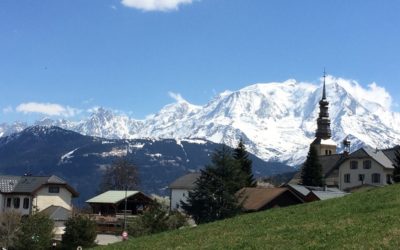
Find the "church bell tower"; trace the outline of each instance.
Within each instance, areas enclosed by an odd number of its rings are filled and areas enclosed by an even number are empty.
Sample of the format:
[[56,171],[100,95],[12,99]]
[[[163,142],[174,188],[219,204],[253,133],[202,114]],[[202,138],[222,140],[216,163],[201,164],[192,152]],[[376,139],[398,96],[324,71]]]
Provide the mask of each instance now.
[[337,147],[335,142],[331,138],[331,131],[330,124],[331,124],[329,116],[329,103],[327,99],[326,90],[326,73],[324,70],[323,83],[323,90],[322,97],[319,103],[320,113],[319,111],[319,116],[317,120],[317,128],[315,137],[316,137],[312,144],[317,150],[320,155],[327,155],[336,154],[336,149]]

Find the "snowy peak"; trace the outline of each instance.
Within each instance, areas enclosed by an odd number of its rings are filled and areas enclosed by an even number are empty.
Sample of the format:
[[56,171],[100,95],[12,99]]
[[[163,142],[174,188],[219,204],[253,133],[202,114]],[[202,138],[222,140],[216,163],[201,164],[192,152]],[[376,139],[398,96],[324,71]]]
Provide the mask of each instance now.
[[[189,103],[177,94],[169,93],[177,101],[165,106],[157,113],[144,120],[136,120],[124,115],[102,108],[95,109],[89,117],[78,122],[74,122],[63,120],[54,121],[49,119],[42,120],[37,124],[46,125],[55,125],[87,135],[108,138],[122,138],[126,139],[139,138],[172,138],[177,140],[195,138],[207,139],[216,143],[224,143],[234,147],[240,138],[244,139],[250,152],[265,160],[276,160],[293,165],[300,164],[305,158],[310,142],[314,139],[319,108],[319,102],[322,96],[322,77],[320,84],[301,82],[291,79],[284,82],[262,83],[254,84],[235,91],[226,91],[218,95],[203,106],[197,106]],[[361,145],[365,144],[374,147],[388,147],[400,143],[400,114],[391,111],[391,97],[385,90],[373,83],[364,88],[356,81],[326,76],[326,82],[327,98],[330,104],[329,109],[333,139],[340,147],[340,143],[346,136],[351,135],[353,145]],[[4,136],[11,131],[20,131],[22,125],[16,126],[4,124],[0,126],[0,136]]]

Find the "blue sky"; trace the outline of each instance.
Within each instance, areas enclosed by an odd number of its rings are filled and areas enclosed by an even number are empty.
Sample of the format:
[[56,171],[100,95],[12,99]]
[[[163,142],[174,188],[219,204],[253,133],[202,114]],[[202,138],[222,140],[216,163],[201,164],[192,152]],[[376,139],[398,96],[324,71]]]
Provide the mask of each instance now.
[[392,94],[394,102],[400,102],[400,76],[400,1],[338,0],[334,1],[254,0],[83,0],[0,0],[0,123],[18,120],[33,120],[43,115],[22,109],[29,103],[36,103],[32,110],[55,109],[54,115],[62,113],[73,118],[77,110],[87,110],[94,106],[101,106],[126,112],[136,118],[143,118],[172,102],[169,92],[179,93],[190,102],[196,104],[205,104],[217,93],[228,89],[235,90],[256,82],[282,81],[292,78],[302,81],[318,82],[324,67],[334,76],[356,80],[365,87],[374,81]]

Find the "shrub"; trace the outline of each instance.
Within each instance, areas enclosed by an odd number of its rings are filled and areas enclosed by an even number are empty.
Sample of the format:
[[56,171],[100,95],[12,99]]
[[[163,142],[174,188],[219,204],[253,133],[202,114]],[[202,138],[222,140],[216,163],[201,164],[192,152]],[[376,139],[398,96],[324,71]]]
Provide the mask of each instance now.
[[62,237],[62,249],[75,249],[79,246],[84,247],[89,247],[94,246],[94,242],[97,236],[96,229],[96,223],[86,216],[79,215],[71,218],[65,223],[65,232]]
[[178,212],[171,212],[169,215],[167,209],[162,206],[158,203],[154,203],[150,208],[150,209],[144,212],[143,215],[133,218],[128,221],[127,228],[128,231],[131,236],[136,237],[157,233],[165,231],[179,228],[186,225],[186,220],[185,216]]
[[52,243],[54,223],[47,215],[40,213],[35,213],[28,217],[22,219],[22,222],[15,246],[16,249],[47,249],[51,247]]
[[181,213],[177,211],[172,211],[169,215],[167,221],[166,221],[168,229],[171,230],[177,229],[187,225],[187,220],[186,216]]
[[12,248],[14,245],[17,239],[17,233],[20,226],[21,216],[18,212],[12,211],[6,211],[0,215],[0,247],[2,247],[6,249]]

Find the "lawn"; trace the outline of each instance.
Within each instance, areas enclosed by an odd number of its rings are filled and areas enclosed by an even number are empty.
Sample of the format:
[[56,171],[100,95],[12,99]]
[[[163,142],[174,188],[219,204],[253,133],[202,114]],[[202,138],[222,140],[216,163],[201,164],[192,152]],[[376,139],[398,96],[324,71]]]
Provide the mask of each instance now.
[[177,230],[139,238],[133,238],[127,241],[95,249],[378,249],[399,249],[400,245],[400,184],[349,195],[342,198],[316,202],[244,215],[230,219],[202,225],[195,228]]

